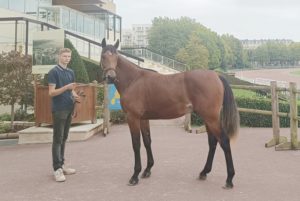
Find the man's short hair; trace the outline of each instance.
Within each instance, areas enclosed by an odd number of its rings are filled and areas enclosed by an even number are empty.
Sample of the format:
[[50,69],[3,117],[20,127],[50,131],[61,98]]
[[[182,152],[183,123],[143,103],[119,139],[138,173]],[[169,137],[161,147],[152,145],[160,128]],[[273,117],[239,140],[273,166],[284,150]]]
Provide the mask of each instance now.
[[61,48],[59,51],[59,55],[63,54],[64,53],[72,53],[72,51],[68,48]]

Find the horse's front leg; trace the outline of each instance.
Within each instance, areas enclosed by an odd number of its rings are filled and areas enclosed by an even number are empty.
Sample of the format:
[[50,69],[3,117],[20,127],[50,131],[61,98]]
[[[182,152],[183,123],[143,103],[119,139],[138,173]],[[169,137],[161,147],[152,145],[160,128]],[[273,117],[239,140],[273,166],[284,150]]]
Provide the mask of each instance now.
[[150,177],[151,173],[151,169],[154,164],[154,161],[151,146],[151,142],[150,129],[149,120],[141,120],[141,129],[143,140],[144,145],[147,153],[147,166],[144,171],[142,175],[142,178],[146,178]]
[[135,162],[134,169],[134,173],[129,181],[129,184],[127,185],[134,185],[138,184],[139,181],[138,176],[141,171],[141,163],[140,148],[141,144],[140,139],[140,120],[136,118],[134,118],[129,115],[128,114],[127,119],[130,130],[132,140],[132,144],[134,152]]

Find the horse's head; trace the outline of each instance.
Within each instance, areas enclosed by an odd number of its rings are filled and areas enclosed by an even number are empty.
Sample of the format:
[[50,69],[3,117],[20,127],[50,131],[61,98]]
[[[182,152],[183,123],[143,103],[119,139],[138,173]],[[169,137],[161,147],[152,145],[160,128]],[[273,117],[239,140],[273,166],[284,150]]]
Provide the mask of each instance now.
[[117,49],[119,45],[119,40],[113,45],[106,45],[106,42],[105,37],[102,41],[102,48],[101,59],[100,64],[104,72],[104,76],[107,81],[111,83],[114,83],[116,80],[116,71],[118,59],[118,56]]

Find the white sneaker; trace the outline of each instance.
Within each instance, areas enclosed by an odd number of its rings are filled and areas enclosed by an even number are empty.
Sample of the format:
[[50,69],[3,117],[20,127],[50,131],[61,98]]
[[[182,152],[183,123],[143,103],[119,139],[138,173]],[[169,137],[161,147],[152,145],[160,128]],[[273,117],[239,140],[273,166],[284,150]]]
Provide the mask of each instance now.
[[57,169],[54,173],[55,180],[58,182],[64,182],[66,179],[63,172],[62,168],[58,168],[60,169]]
[[67,175],[75,174],[76,172],[76,170],[72,168],[69,168],[63,165],[62,168],[64,174]]

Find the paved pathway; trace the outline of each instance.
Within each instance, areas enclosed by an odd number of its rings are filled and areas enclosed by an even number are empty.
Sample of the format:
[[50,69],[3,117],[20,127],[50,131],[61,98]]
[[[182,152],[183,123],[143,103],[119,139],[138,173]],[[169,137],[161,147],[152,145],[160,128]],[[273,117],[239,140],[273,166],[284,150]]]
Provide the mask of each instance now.
[[[225,184],[226,173],[224,156],[222,150],[218,146],[212,172],[205,181],[197,180],[198,175],[204,164],[207,156],[208,147],[206,134],[186,134],[181,127],[166,123],[152,123],[153,152],[155,159],[155,164],[153,168],[151,177],[147,179],[141,179],[139,185],[131,187],[126,185],[131,175],[133,167],[133,154],[129,132],[127,125],[114,125],[111,129],[111,133],[106,137],[96,135],[84,142],[72,142],[67,145],[66,154],[70,164],[77,169],[78,173],[67,177],[67,181],[63,183],[56,183],[53,179],[51,165],[51,144],[13,145],[0,146],[0,201],[7,201],[100,201],[194,201],[198,200],[209,201],[300,201],[300,151],[276,151],[272,148],[264,149],[264,143],[270,139],[272,134],[272,129],[241,128],[239,137],[232,147],[236,173],[234,180],[235,187],[231,190],[225,190],[221,188]],[[145,167],[146,154],[142,146],[142,160]],[[289,131],[282,128],[282,134],[287,135]]]

